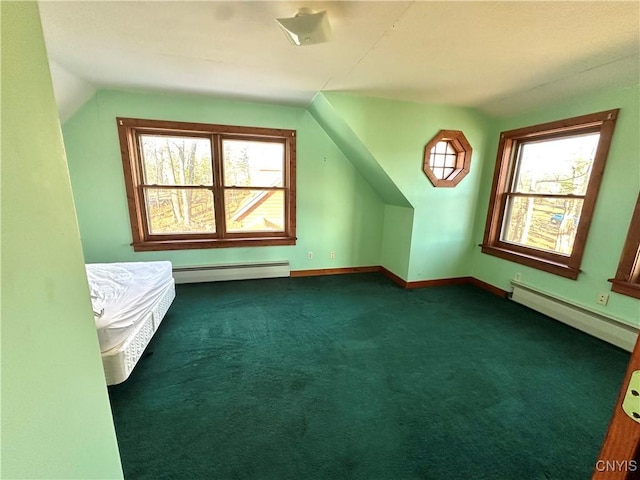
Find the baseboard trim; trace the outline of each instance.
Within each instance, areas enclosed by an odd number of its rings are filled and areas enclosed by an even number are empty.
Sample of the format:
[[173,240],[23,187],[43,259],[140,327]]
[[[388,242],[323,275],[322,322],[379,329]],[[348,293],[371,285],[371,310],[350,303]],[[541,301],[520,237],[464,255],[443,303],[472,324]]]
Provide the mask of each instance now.
[[474,277],[469,277],[469,283],[475,286],[491,293],[502,298],[508,298],[508,292],[500,288],[478,279]]
[[379,272],[381,267],[377,266],[366,266],[362,267],[350,267],[326,269],[298,270],[289,272],[291,277],[304,277],[315,276],[332,275],[343,274],[364,273]]
[[418,288],[425,288],[441,286],[452,285],[459,285],[471,283],[471,277],[451,277],[453,278],[448,278],[427,280],[408,282],[405,288],[411,289]]
[[403,279],[384,267],[380,266],[379,271],[399,286],[403,288],[407,288],[408,282]]
[[386,268],[382,266],[369,266],[365,267],[352,267],[328,269],[300,270],[290,272],[290,277],[301,277],[344,274],[363,273],[380,272],[399,286],[406,289],[425,288],[450,285],[457,285],[470,284],[502,298],[507,298],[508,292],[476,278],[471,276],[417,281],[409,282],[403,279]]

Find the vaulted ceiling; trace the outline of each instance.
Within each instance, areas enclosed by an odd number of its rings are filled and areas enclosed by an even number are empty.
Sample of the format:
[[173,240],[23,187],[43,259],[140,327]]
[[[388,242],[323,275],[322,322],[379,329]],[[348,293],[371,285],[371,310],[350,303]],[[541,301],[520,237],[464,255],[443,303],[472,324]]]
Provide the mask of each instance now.
[[[52,1],[39,4],[60,114],[66,116],[96,88],[112,87],[196,93],[307,106],[317,91],[340,91],[420,102],[472,106],[492,115],[508,115],[570,96],[613,86],[637,84],[640,77],[640,1],[549,2],[441,2],[421,1],[331,2],[301,1],[164,2]],[[291,46],[273,19],[292,16],[302,7],[328,11],[334,38],[329,43],[298,47]]]

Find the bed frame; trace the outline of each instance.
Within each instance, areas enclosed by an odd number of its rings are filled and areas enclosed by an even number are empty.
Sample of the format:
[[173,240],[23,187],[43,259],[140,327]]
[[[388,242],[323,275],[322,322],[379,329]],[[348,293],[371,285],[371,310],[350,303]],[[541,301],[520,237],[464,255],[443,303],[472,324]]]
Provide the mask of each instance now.
[[102,353],[103,367],[107,383],[107,385],[115,385],[124,382],[130,375],[145,349],[161,323],[175,296],[175,284],[173,281],[166,289],[156,304],[142,321],[140,321],[135,329],[129,337],[120,345],[112,349]]

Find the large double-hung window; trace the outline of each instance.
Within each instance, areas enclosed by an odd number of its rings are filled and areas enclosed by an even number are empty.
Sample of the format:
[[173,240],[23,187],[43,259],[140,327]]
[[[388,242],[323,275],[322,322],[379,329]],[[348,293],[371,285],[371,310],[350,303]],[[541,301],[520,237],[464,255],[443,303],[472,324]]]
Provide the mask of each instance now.
[[133,246],[136,251],[262,245],[290,245],[295,243],[295,131],[274,129],[117,118],[133,238]]
[[501,134],[482,252],[573,279],[577,278],[601,179],[618,111],[613,110],[505,132]]

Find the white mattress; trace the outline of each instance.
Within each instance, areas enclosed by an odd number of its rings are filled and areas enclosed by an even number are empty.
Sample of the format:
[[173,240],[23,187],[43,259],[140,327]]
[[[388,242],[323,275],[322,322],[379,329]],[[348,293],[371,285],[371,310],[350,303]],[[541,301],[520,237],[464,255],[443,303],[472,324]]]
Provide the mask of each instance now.
[[101,351],[105,352],[117,347],[125,341],[139,323],[147,317],[149,313],[158,302],[169,285],[173,283],[171,262],[165,261],[158,262],[139,262],[96,264],[87,264],[86,268],[91,294]]

